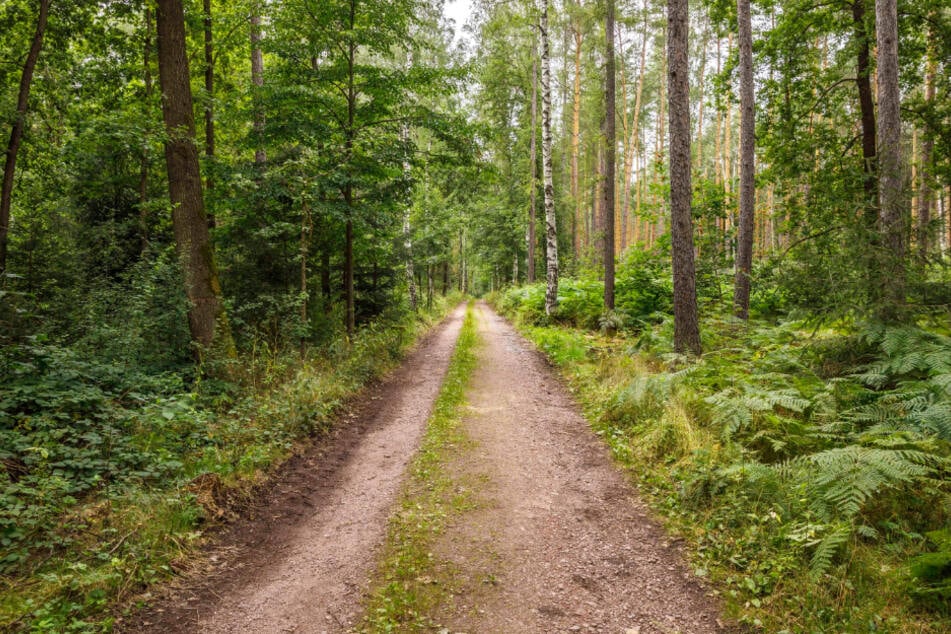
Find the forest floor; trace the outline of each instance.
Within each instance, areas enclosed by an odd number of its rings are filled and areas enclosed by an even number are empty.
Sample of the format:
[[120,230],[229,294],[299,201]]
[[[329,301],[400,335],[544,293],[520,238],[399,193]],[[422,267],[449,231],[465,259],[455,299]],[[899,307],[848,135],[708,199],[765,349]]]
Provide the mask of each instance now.
[[[452,518],[435,540],[431,555],[452,578],[430,580],[452,590],[428,618],[438,632],[499,633],[538,632],[598,632],[626,634],[696,634],[726,631],[717,603],[687,567],[682,554],[647,511],[544,358],[504,320],[482,303],[476,305],[479,334],[478,362],[467,391],[461,429],[468,441],[447,460],[452,480],[473,486],[475,503]],[[347,632],[361,627],[361,614],[406,468],[418,446],[462,322],[462,306],[412,353],[402,367],[370,394],[362,410],[333,437],[296,461],[281,477],[252,518],[236,522],[207,553],[206,559],[144,612],[120,624],[120,632]]]

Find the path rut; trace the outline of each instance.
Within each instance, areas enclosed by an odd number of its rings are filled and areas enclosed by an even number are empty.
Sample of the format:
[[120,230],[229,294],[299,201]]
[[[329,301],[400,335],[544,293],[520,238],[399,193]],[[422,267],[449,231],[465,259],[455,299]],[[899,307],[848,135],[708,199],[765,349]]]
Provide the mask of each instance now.
[[480,331],[484,343],[467,396],[471,408],[463,423],[466,434],[474,441],[474,448],[456,459],[450,469],[459,482],[483,482],[478,509],[465,513],[440,539],[437,554],[450,562],[446,569],[456,571],[457,596],[433,619],[449,632],[494,633],[601,632],[621,634],[704,634],[726,631],[718,620],[719,608],[687,567],[682,556],[639,501],[627,477],[614,464],[604,443],[595,435],[544,358],[502,318],[479,303]]
[[462,323],[465,307],[461,306],[431,334],[383,384],[367,394],[367,404],[338,432],[340,436],[308,453],[283,477],[255,517],[238,523],[227,532],[210,558],[215,568],[186,581],[148,611],[118,629],[129,632],[196,633],[214,634],[233,633],[252,634],[342,632],[354,624],[386,530],[387,518],[396,499],[406,466],[415,453],[443,378]]

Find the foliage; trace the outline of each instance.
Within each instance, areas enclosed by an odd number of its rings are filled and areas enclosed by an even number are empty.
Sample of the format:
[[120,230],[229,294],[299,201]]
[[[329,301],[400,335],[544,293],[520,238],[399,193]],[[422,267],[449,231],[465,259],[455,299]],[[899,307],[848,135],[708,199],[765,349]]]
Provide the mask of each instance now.
[[517,294],[510,290],[496,300],[568,377],[597,430],[638,477],[643,491],[676,531],[689,538],[696,574],[712,577],[741,619],[773,631],[864,630],[871,623],[899,631],[939,632],[948,626],[945,604],[947,543],[940,532],[926,538],[951,520],[951,443],[946,431],[951,394],[946,385],[951,346],[947,337],[918,328],[870,325],[846,335],[823,329],[809,336],[796,321],[773,325],[758,320],[739,328],[726,317],[709,317],[704,325],[709,349],[704,357],[688,364],[670,351],[667,321],[637,335],[615,340],[561,326],[530,327]]
[[37,631],[91,631],[110,626],[108,609],[140,588],[170,575],[174,561],[191,553],[204,526],[227,517],[229,500],[239,500],[258,478],[288,455],[301,439],[327,429],[342,404],[368,382],[393,366],[419,331],[446,310],[447,302],[435,302],[433,312],[417,316],[400,309],[362,327],[351,344],[336,338],[301,360],[295,353],[260,352],[243,360],[242,369],[231,368],[231,382],[205,378],[187,387],[178,373],[146,373],[107,355],[98,359],[36,338],[0,349],[0,372],[5,388],[0,398],[0,461],[3,483],[0,493],[0,574],[13,581],[0,596],[0,629],[31,629]]

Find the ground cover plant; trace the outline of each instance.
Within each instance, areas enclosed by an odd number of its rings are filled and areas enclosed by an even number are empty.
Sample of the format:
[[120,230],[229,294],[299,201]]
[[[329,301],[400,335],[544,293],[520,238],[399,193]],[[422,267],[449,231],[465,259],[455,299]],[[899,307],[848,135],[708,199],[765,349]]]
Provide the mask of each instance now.
[[567,315],[545,323],[531,302],[538,287],[521,287],[498,294],[494,300],[563,372],[595,427],[634,476],[654,508],[689,543],[694,573],[711,581],[741,620],[768,631],[860,631],[941,632],[951,625],[947,530],[951,515],[951,344],[946,328],[899,326],[808,327],[804,322],[755,319],[746,324],[727,316],[710,316],[702,323],[706,352],[694,360],[672,352],[669,316],[652,326],[631,320],[618,337],[608,337]]
[[342,405],[367,383],[392,367],[421,332],[444,314],[454,298],[439,298],[428,313],[394,312],[362,327],[350,344],[336,339],[300,358],[296,352],[264,355],[231,372],[228,379],[205,379],[185,385],[181,374],[136,372],[133,365],[82,356],[71,349],[34,340],[4,349],[0,361],[5,388],[0,404],[0,459],[9,479],[0,492],[0,575],[0,628],[55,632],[109,630],[114,606],[148,585],[169,577],[195,553],[207,528],[228,517],[246,495],[303,440],[328,428]]

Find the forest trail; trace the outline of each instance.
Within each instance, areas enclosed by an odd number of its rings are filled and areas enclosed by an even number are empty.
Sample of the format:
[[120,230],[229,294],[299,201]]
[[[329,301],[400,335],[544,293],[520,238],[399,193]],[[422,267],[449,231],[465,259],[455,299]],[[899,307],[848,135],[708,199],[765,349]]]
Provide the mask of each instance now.
[[448,569],[457,571],[454,581],[466,589],[432,618],[450,632],[493,633],[601,632],[615,634],[696,634],[726,631],[718,621],[719,609],[685,565],[682,556],[638,500],[629,481],[614,464],[603,442],[593,433],[574,402],[542,356],[502,318],[481,303],[477,307],[482,347],[467,397],[470,407],[462,425],[475,446],[458,457],[450,467],[456,481],[482,481],[479,503],[441,536],[435,554],[449,561]]
[[[482,341],[462,426],[472,443],[453,456],[448,467],[455,482],[474,483],[476,505],[453,517],[432,550],[451,573],[449,599],[431,618],[441,632],[476,634],[583,632],[655,634],[704,634],[724,631],[716,603],[686,567],[679,550],[645,511],[631,486],[540,353],[483,302],[475,308]],[[324,456],[309,455],[278,488],[258,518],[235,525],[213,558],[219,560],[213,571],[185,583],[124,631],[151,632],[343,633],[358,627],[362,605],[404,470],[420,440],[425,421],[445,371],[464,313],[461,306],[372,397],[384,403],[376,410],[362,412]]]
[[127,632],[268,634],[273,633],[343,631],[356,621],[386,528],[388,516],[397,496],[404,471],[416,450],[448,365],[466,310],[462,304],[419,345],[383,384],[366,392],[366,400],[346,425],[340,425],[335,435],[289,465],[252,518],[237,522],[225,533],[208,558],[209,568],[189,576],[148,611],[116,629]]

